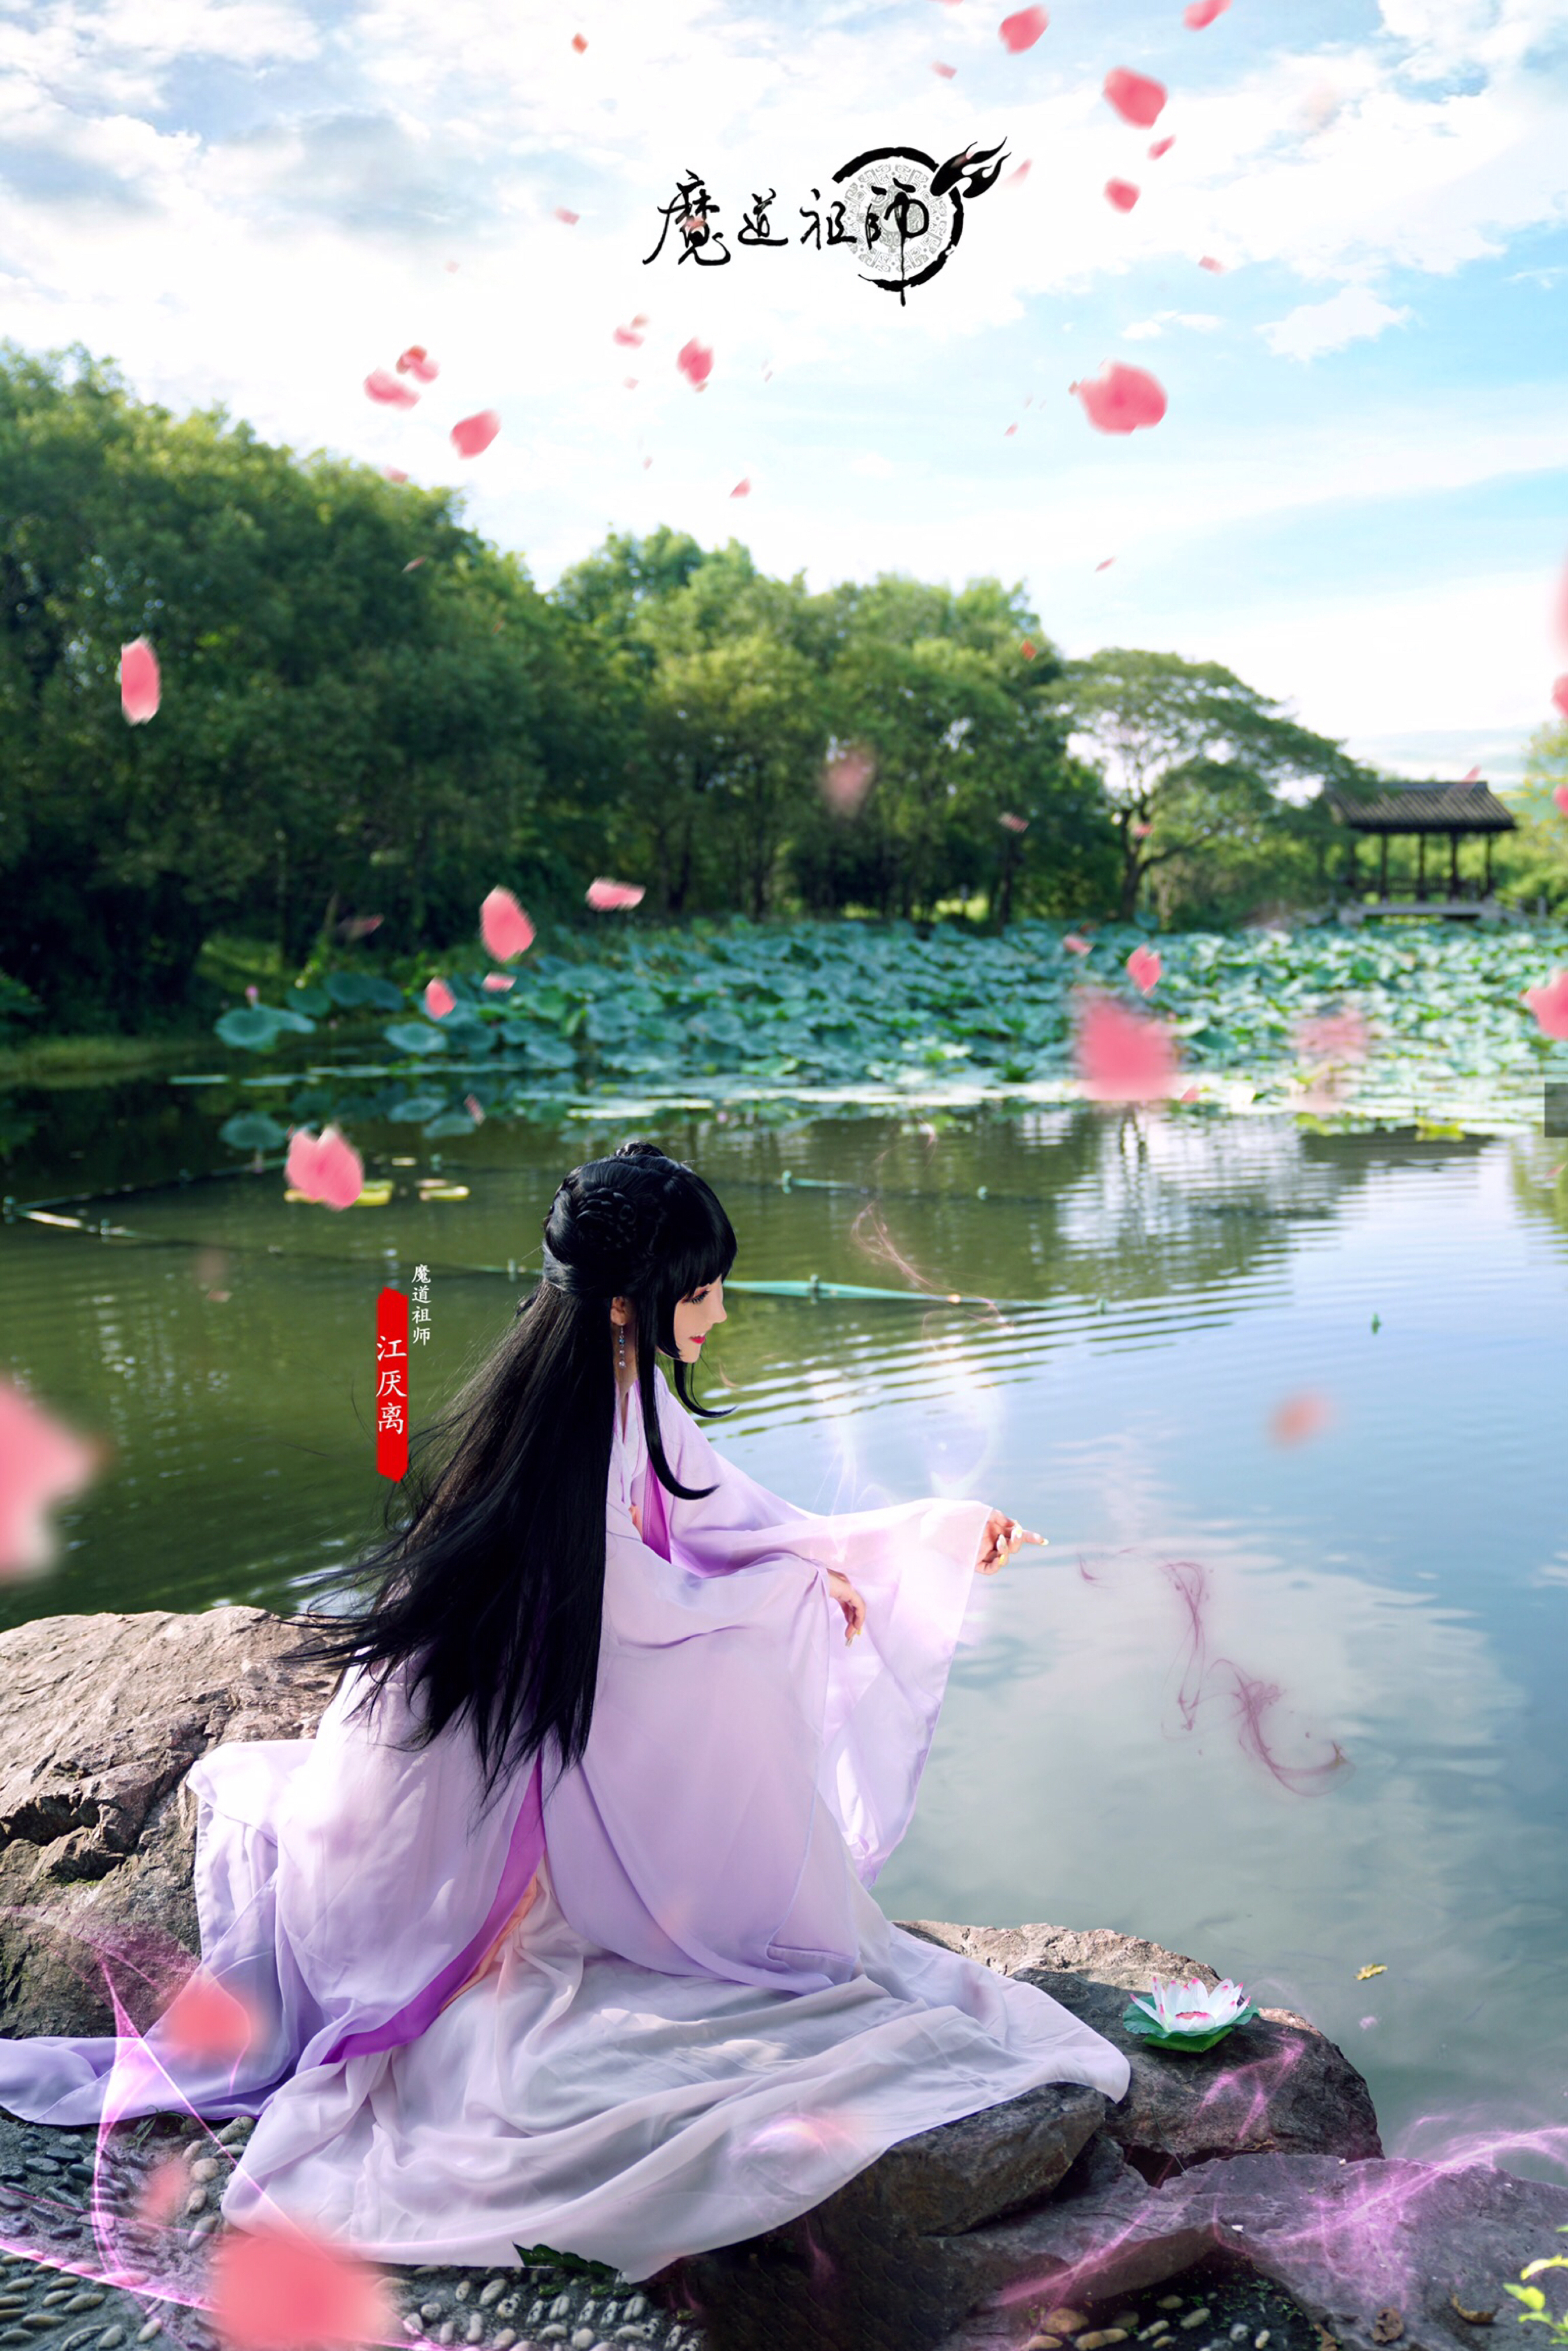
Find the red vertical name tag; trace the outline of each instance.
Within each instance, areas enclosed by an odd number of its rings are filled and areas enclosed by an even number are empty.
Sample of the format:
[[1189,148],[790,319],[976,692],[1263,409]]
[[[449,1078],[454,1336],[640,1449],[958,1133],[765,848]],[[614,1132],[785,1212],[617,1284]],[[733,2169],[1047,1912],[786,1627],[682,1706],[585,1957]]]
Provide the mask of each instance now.
[[407,1473],[409,1452],[409,1302],[406,1294],[389,1287],[379,1292],[377,1308],[375,1427],[379,1474],[398,1480]]

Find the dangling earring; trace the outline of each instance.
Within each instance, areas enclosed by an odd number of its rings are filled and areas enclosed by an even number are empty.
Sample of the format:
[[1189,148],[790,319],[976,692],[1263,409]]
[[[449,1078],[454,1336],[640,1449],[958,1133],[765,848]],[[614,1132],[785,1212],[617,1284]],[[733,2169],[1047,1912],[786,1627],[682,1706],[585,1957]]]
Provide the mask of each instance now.
[[618,1374],[624,1378],[626,1371],[626,1328],[624,1323],[617,1325],[618,1351]]

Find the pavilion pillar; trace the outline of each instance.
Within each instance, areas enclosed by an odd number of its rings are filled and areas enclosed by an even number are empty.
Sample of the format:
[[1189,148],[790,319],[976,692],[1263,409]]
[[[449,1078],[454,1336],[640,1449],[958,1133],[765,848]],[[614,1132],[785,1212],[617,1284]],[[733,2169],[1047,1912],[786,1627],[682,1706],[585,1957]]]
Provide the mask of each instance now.
[[1483,894],[1487,899],[1490,899],[1492,893],[1492,856],[1493,836],[1490,831],[1484,836],[1484,849],[1485,863]]
[[1426,897],[1426,860],[1425,852],[1426,835],[1424,831],[1417,833],[1417,873],[1416,895],[1417,902],[1424,902]]
[[1459,895],[1459,879],[1457,858],[1458,834],[1451,831],[1449,834],[1450,861],[1449,891],[1450,898],[1457,900]]
[[1386,902],[1388,895],[1388,834],[1385,831],[1380,836],[1379,879],[1379,895]]

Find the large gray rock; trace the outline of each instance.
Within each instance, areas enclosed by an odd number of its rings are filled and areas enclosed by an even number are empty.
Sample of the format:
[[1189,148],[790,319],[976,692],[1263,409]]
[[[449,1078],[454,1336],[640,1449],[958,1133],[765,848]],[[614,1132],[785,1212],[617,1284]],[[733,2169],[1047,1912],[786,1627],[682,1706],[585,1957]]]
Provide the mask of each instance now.
[[1216,1984],[1215,1970],[1149,1941],[1105,1929],[1076,1931],[1042,1925],[1001,1928],[922,1921],[907,1923],[907,1930],[1038,1986],[1127,2053],[1131,2067],[1130,2090],[1108,2116],[1106,2129],[1151,2182],[1215,2156],[1271,2151],[1322,2153],[1356,2161],[1382,2154],[1374,2108],[1365,2081],[1343,2053],[1308,2021],[1284,2009],[1268,2009],[1232,2033],[1216,2053],[1198,2058],[1153,2051],[1121,2023],[1130,1992],[1147,1992],[1153,1974]]
[[329,1669],[286,1667],[282,1653],[299,1640],[298,1628],[260,1609],[229,1605],[201,1614],[98,1614],[39,1619],[0,1635],[0,2036],[100,2034],[115,2029],[103,1976],[107,1967],[132,2021],[143,2028],[157,2015],[200,1948],[192,1885],[195,1805],[182,1783],[195,1759],[223,1740],[297,1738],[313,1730],[333,1686]]
[[[1518,2308],[1503,2290],[1528,2262],[1560,2252],[1568,2216],[1568,2189],[1485,2168],[1276,2153],[1209,2161],[1154,2189],[1128,2165],[1097,2160],[1096,2179],[1026,2215],[947,2239],[943,2255],[993,2320],[1006,2309],[1045,2300],[1104,2305],[1183,2273],[1218,2251],[1278,2284],[1346,2351],[1376,2351],[1391,2342],[1401,2351],[1473,2351],[1488,2324],[1512,2319]],[[995,2338],[995,2325],[983,2317],[952,2337],[951,2351]]]

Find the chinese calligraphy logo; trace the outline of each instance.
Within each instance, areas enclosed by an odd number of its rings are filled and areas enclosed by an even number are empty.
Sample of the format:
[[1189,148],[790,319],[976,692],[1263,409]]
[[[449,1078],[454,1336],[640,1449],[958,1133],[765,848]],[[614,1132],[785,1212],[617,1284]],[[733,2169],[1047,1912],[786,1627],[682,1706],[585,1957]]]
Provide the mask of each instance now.
[[[930,280],[944,266],[962,235],[964,199],[975,199],[995,184],[1006,155],[1001,144],[985,150],[968,149],[940,163],[914,147],[888,146],[866,152],[833,173],[831,186],[838,192],[823,211],[821,189],[812,187],[813,204],[796,208],[805,225],[795,242],[820,251],[840,246],[854,247],[863,278],[905,300],[909,289]],[[732,259],[727,231],[719,223],[723,204],[711,194],[702,175],[688,170],[669,203],[659,207],[663,226],[644,266],[658,261],[674,230],[676,262],[704,267],[723,266]],[[733,234],[737,247],[785,248],[792,239],[773,225],[777,190],[755,191]]]

